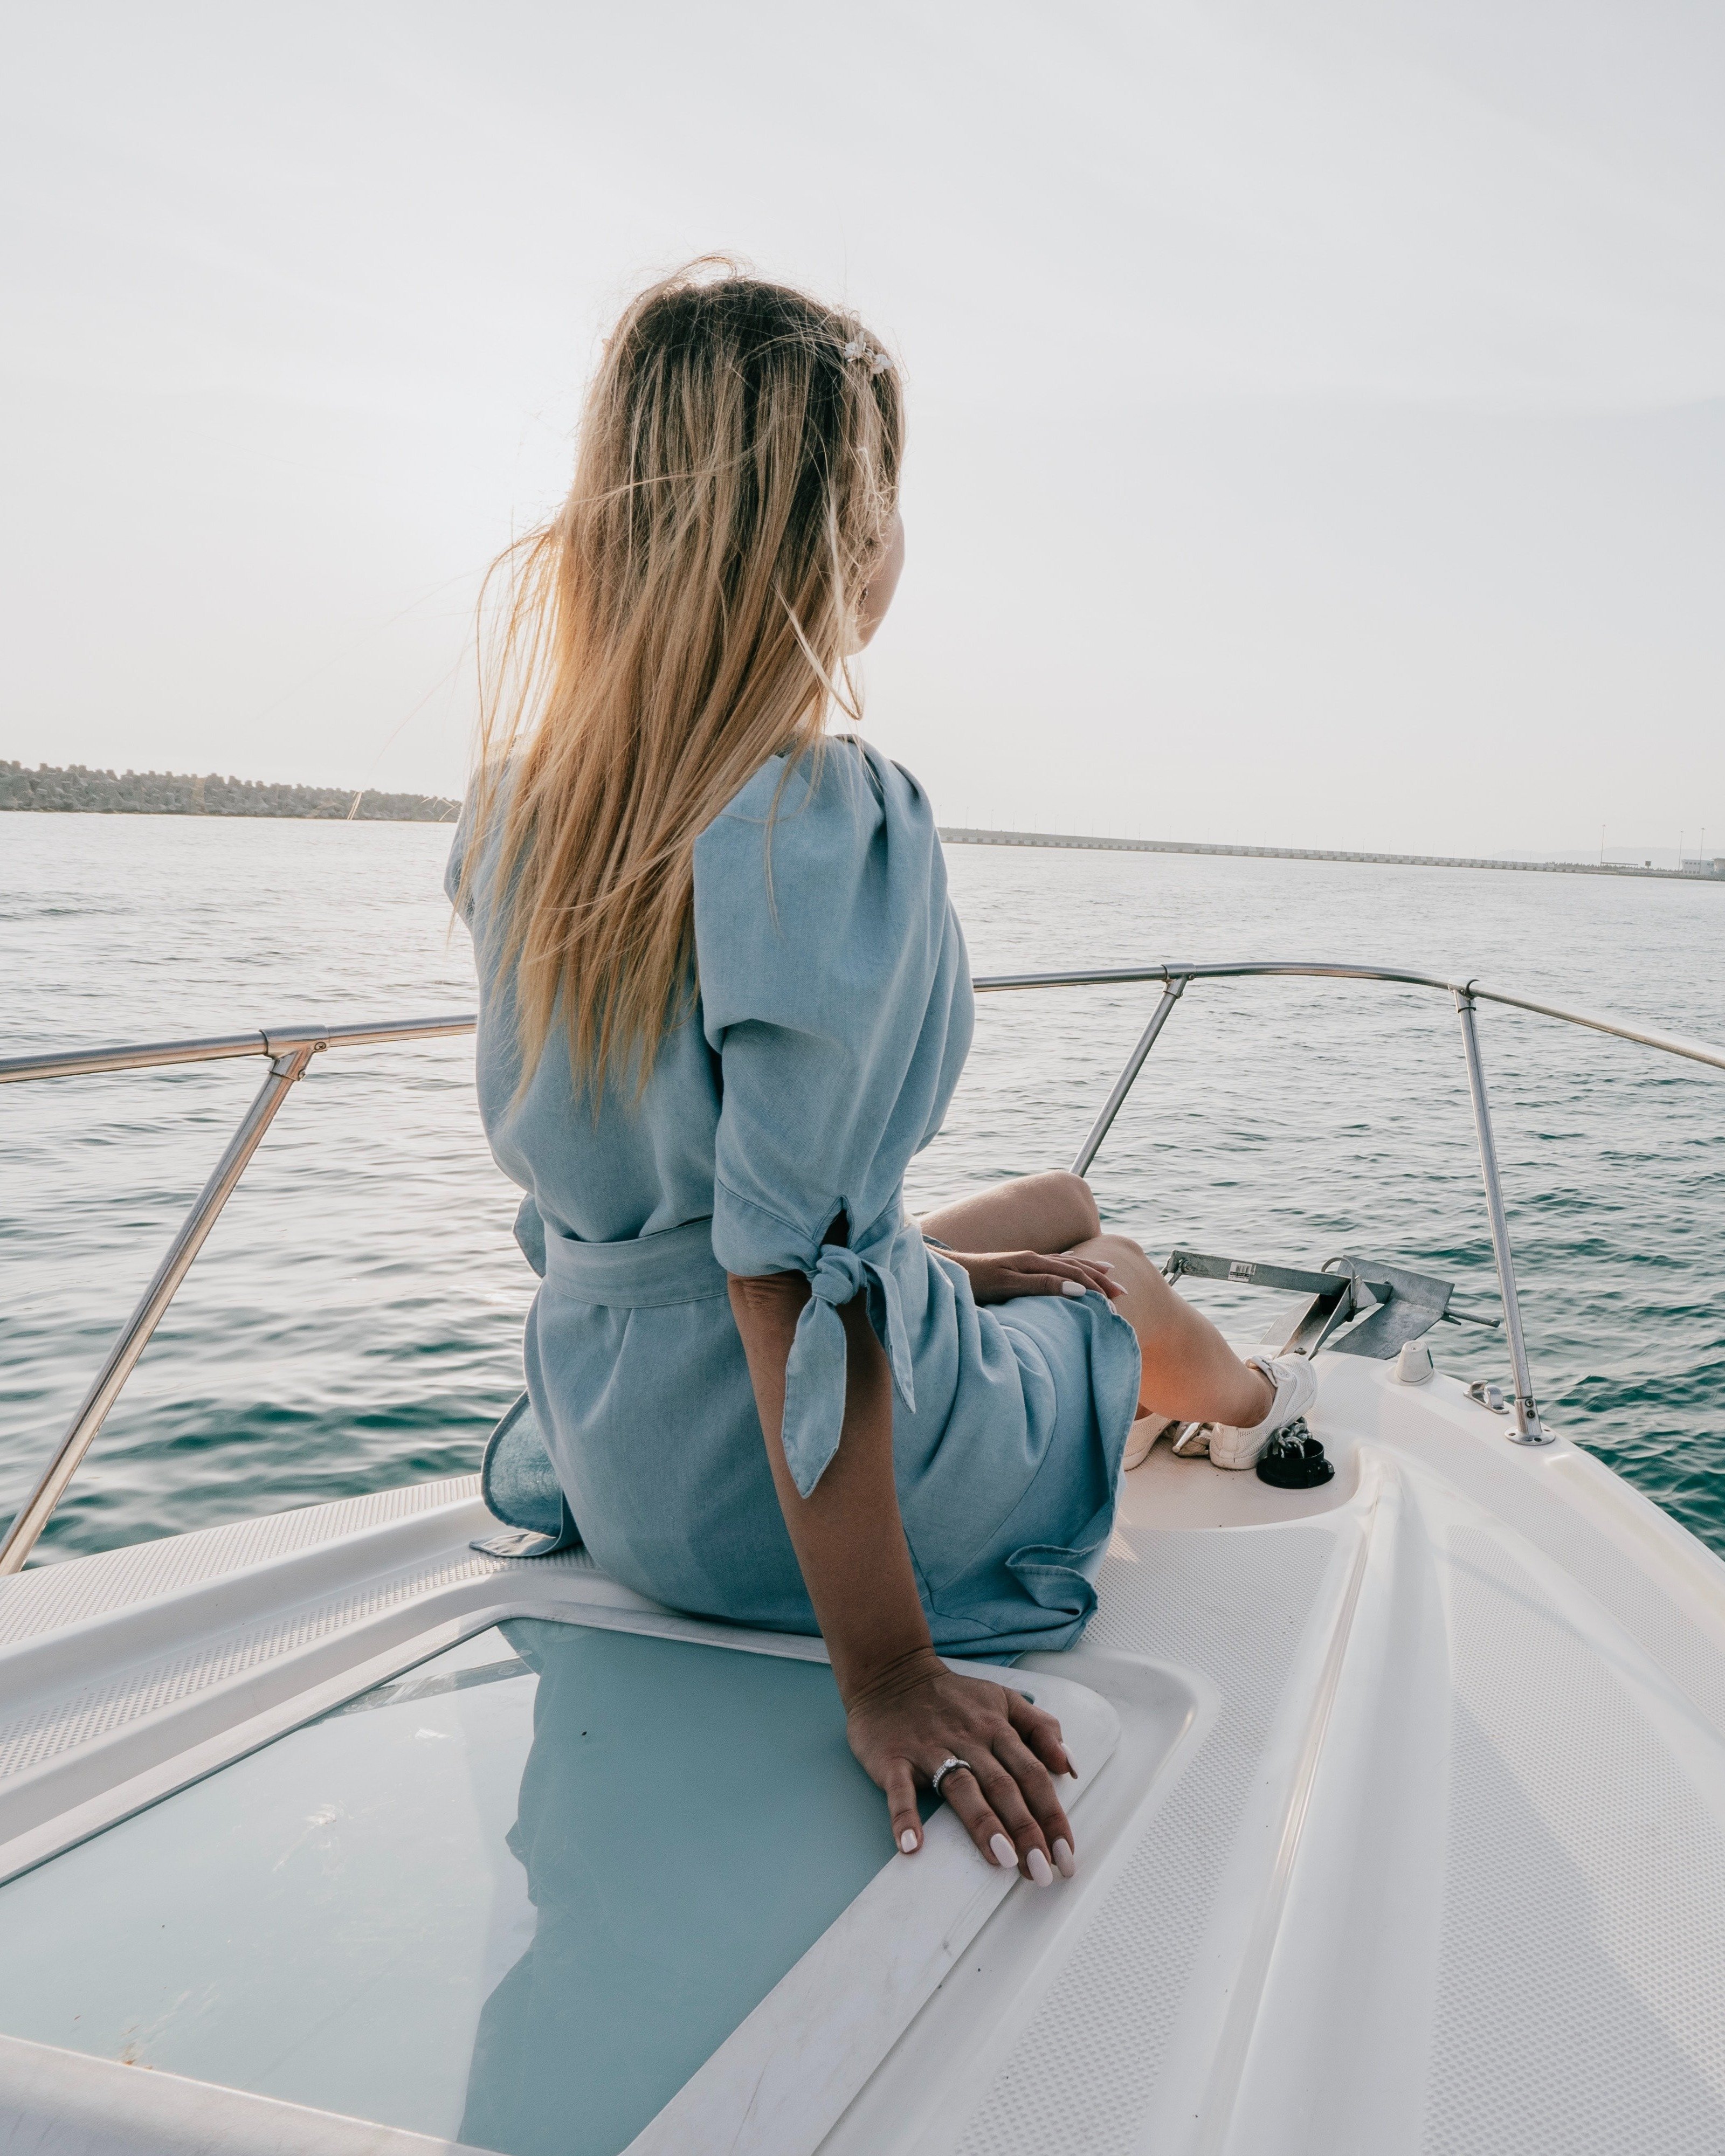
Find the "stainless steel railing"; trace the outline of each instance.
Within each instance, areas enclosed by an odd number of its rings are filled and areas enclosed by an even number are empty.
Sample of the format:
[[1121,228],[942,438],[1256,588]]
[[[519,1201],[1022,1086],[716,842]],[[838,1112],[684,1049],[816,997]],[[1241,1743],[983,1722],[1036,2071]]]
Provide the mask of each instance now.
[[1440,990],[1452,996],[1461,1025],[1481,1168],[1515,1389],[1513,1440],[1529,1445],[1548,1443],[1532,1384],[1476,1021],[1476,1002],[1482,999],[1584,1027],[1725,1070],[1725,1050],[1604,1015],[1573,1011],[1538,1000],[1401,969],[1308,962],[1256,961],[1219,964],[1171,963],[1151,969],[1113,969],[1060,975],[999,976],[974,983],[978,991],[1161,979],[1163,993],[1073,1164],[1075,1172],[1086,1174],[1175,1004],[1193,980],[1289,977],[1357,979]]
[[[290,1090],[316,1054],[342,1046],[388,1044],[472,1033],[475,1015],[456,1015],[377,1024],[262,1030],[188,1040],[0,1059],[0,1083],[137,1070],[257,1055],[269,1059],[270,1072],[107,1356],[35,1487],[0,1543],[0,1577],[20,1571]],[[1160,983],[1162,994],[1072,1164],[1076,1173],[1086,1173],[1176,1004],[1193,981],[1281,977],[1353,979],[1432,989],[1451,996],[1460,1021],[1481,1168],[1515,1383],[1514,1440],[1532,1445],[1550,1441],[1539,1416],[1528,1367],[1476,1021],[1476,1003],[1485,1001],[1573,1024],[1725,1070],[1725,1050],[1599,1014],[1572,1011],[1543,1001],[1401,969],[1298,961],[1158,964],[1149,967],[990,976],[973,982],[978,993]]]
[[83,1074],[136,1070],[255,1055],[270,1058],[270,1071],[136,1305],[113,1344],[44,1473],[0,1543],[0,1578],[21,1569],[294,1082],[302,1076],[313,1055],[331,1047],[413,1040],[471,1033],[477,1019],[465,1014],[449,1018],[320,1029],[272,1031],[0,1060],[0,1083]]

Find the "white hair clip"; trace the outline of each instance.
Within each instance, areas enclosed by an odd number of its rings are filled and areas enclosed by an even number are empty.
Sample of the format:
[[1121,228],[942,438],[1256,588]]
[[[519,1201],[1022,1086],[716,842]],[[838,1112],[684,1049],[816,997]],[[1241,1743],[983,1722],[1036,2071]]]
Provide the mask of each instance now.
[[871,375],[878,375],[891,363],[886,353],[871,348],[866,342],[853,339],[844,346],[842,356],[846,362],[860,359],[869,360]]

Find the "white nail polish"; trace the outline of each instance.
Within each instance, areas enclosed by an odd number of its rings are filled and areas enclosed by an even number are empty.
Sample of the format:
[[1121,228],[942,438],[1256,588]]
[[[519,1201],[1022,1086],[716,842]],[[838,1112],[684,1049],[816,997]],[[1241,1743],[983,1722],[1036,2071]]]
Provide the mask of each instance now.
[[991,1839],[989,1846],[995,1861],[1003,1868],[1017,1870],[1017,1853],[1013,1844],[1004,1834],[997,1832]]
[[1061,1291],[1064,1296],[1074,1298],[1081,1298],[1086,1291],[1083,1284],[1075,1280],[1064,1280],[1061,1284]]
[[900,1846],[902,1852],[907,1855],[914,1852],[917,1846],[917,1837],[914,1830],[907,1829],[900,1836]]
[[1026,1861],[1029,1874],[1033,1882],[1040,1888],[1052,1885],[1054,1872],[1047,1857],[1040,1849],[1033,1848],[1029,1853]]
[[1064,1877],[1070,1879],[1075,1876],[1077,1869],[1077,1859],[1065,1838],[1056,1838],[1052,1846],[1055,1865]]

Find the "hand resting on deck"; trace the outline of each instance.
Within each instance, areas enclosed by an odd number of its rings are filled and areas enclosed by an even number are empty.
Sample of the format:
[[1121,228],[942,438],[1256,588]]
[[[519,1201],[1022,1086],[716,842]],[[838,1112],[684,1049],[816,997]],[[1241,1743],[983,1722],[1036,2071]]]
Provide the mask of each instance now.
[[[887,1797],[895,1843],[907,1856],[921,1848],[923,1833],[915,1798],[951,1757],[968,1764],[945,1775],[940,1790],[984,1856],[1045,1886],[1076,1870],[1076,1841],[1055,1788],[1055,1776],[1073,1772],[1056,1719],[1008,1686],[950,1671],[932,1646],[900,1516],[893,1471],[891,1384],[886,1357],[859,1296],[839,1310],[846,1336],[846,1392],[839,1447],[809,1496],[800,1496],[782,1448],[787,1361],[810,1284],[800,1272],[730,1279],[730,1299],[747,1360],[778,1495],[845,1705],[851,1749]],[[1015,1253],[965,1263],[1003,1266],[997,1286],[1024,1257],[1053,1281],[1084,1276],[1086,1286],[1101,1286],[1091,1265]],[[1040,1291],[1017,1286],[1002,1294]]]

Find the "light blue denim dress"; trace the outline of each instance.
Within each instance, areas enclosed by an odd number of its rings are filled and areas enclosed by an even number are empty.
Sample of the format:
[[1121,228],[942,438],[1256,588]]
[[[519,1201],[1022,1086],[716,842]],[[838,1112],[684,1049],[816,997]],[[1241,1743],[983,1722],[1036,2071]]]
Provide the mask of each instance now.
[[[1071,1644],[1091,1614],[1140,1374],[1136,1336],[1102,1298],[1025,1297],[978,1310],[963,1268],[928,1245],[902,1207],[906,1164],[936,1134],[960,1075],[973,1024],[968,962],[929,803],[911,776],[865,743],[839,737],[816,763],[769,761],[700,837],[694,858],[697,1001],[665,1042],[639,1101],[630,1082],[608,1087],[598,1108],[572,1073],[561,1021],[523,1093],[512,985],[499,959],[488,862],[480,861],[465,906],[480,973],[478,1101],[495,1158],[524,1192],[517,1239],[542,1278],[524,1337],[528,1413],[513,1426],[514,1467],[487,1480],[493,1507],[526,1525],[557,1527],[510,1504],[524,1447],[548,1455],[572,1526],[604,1571],[644,1594],[688,1612],[798,1633],[818,1629],[775,1493],[726,1277],[799,1270],[812,1285],[788,1363],[784,1450],[799,1490],[812,1491],[837,1447],[845,1394],[846,1343],[836,1307],[861,1292],[892,1371],[896,1479],[906,1532],[934,1642],[946,1652],[998,1657]],[[466,840],[463,824],[447,879],[453,896]],[[845,1246],[823,1241],[842,1219]]]

